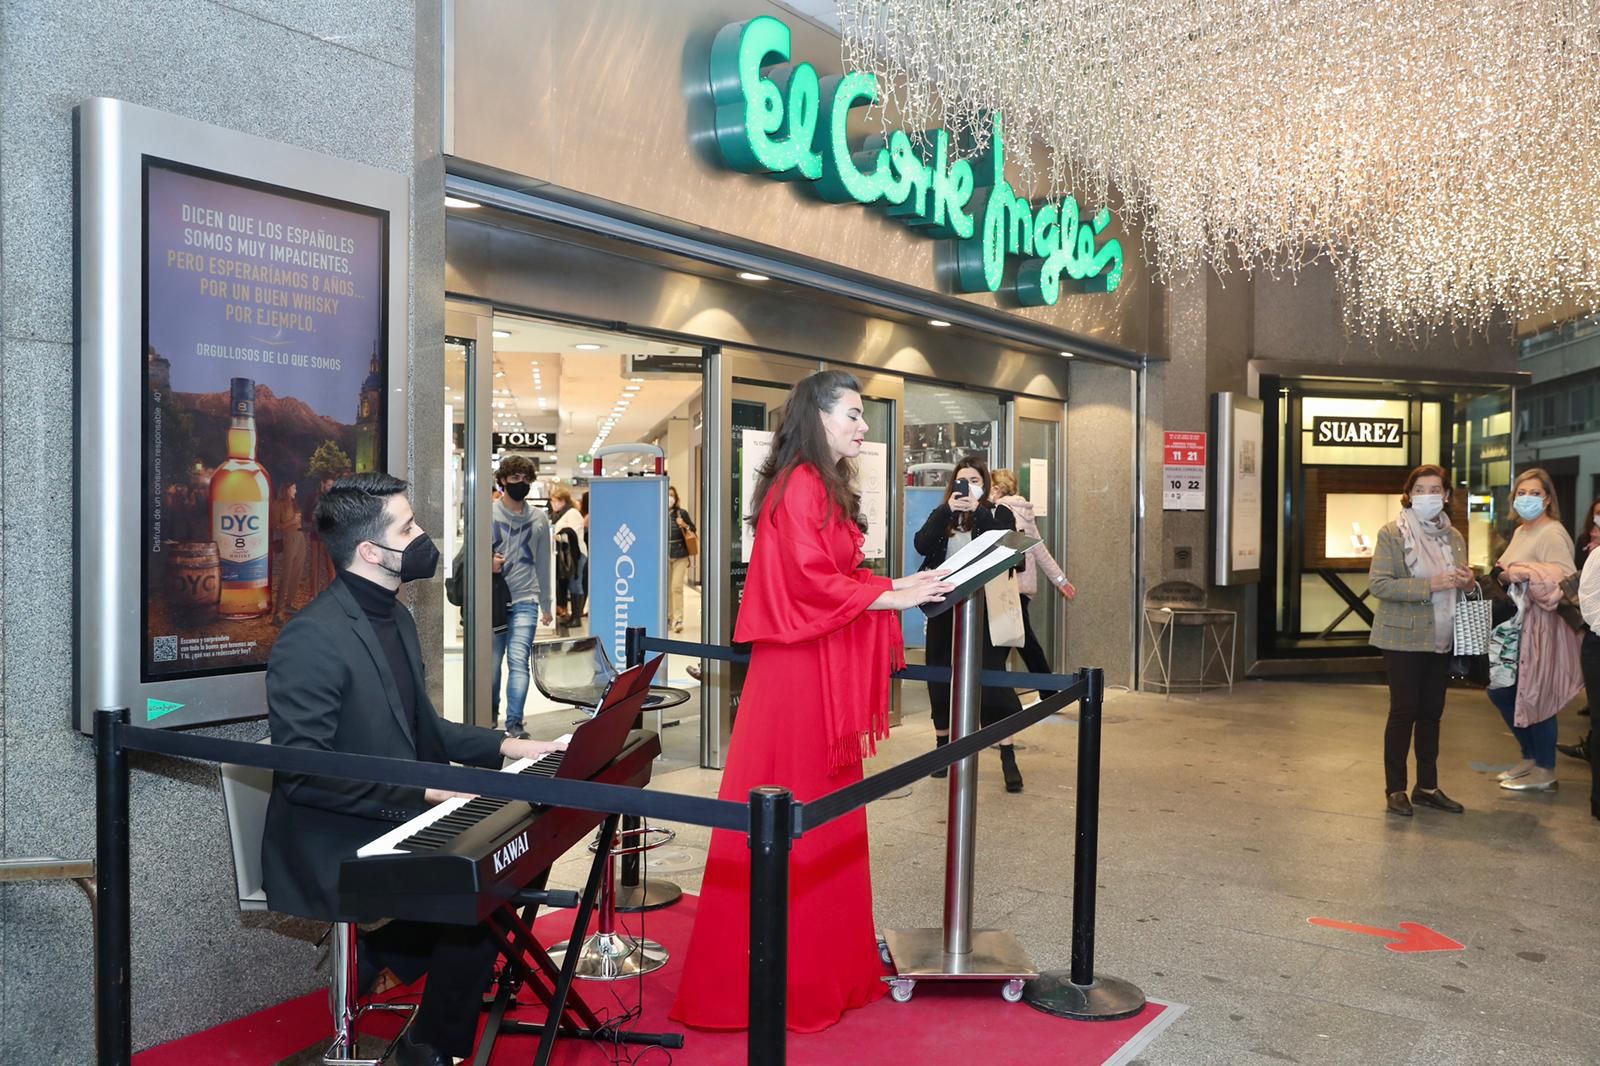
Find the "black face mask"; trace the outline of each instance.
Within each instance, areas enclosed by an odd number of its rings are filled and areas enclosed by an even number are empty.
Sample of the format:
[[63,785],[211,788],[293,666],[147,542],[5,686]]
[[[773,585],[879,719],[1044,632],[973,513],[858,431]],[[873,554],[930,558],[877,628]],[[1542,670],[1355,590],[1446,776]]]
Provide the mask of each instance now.
[[430,579],[435,576],[441,556],[437,546],[425,531],[413,540],[402,550],[373,542],[378,548],[400,554],[402,564],[396,569],[380,563],[383,569],[399,577],[402,582]]
[[532,486],[524,481],[519,483],[506,483],[503,487],[505,494],[517,502],[522,502],[528,497]]

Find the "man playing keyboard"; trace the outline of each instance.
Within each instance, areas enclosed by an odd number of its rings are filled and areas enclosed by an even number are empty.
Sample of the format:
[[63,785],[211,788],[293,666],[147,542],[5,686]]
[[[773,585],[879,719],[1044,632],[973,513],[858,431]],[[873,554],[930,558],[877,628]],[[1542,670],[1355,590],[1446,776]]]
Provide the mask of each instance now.
[[[503,757],[536,759],[563,745],[508,737],[497,731],[443,720],[428,698],[415,620],[396,600],[401,583],[434,577],[440,552],[416,523],[403,480],[378,472],[341,477],[321,498],[315,511],[316,528],[339,570],[339,578],[284,627],[270,655],[266,680],[272,743],[289,747],[500,768]],[[261,847],[263,874],[270,909],[322,921],[339,920],[338,879],[341,861],[374,839],[453,794],[314,776],[276,773]],[[363,986],[387,968],[406,982],[429,976],[414,1024],[395,1052],[398,1066],[433,1066],[471,1055],[482,996],[491,978],[497,948],[484,928],[393,921],[362,938],[359,955]]]

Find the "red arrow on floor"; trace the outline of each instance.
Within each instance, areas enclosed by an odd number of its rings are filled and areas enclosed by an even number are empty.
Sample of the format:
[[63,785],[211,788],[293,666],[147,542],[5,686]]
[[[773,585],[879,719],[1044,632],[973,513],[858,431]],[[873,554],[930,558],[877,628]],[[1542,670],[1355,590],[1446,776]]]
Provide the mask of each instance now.
[[1385,944],[1387,950],[1399,953],[1410,953],[1464,950],[1464,945],[1421,924],[1410,922],[1401,922],[1399,931],[1368,926],[1320,917],[1308,917],[1308,923],[1317,926],[1384,938],[1391,942]]

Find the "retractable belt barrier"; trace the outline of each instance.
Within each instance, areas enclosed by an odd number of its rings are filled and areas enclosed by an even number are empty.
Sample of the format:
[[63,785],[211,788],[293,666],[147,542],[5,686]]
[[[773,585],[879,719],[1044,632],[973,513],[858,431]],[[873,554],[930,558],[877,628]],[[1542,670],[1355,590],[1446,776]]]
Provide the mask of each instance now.
[[[731,647],[647,637],[643,637],[642,650],[666,654],[680,654],[696,658],[745,664],[750,662],[750,654]],[[1081,676],[985,670],[980,675],[982,687],[1049,690],[1062,688]],[[891,675],[892,679],[939,683],[950,683],[953,669],[947,666],[931,666],[912,664]]]
[[[984,685],[1052,690],[1054,694],[985,728],[808,803],[796,802],[785,788],[765,787],[752,790],[748,804],[602,783],[529,776],[444,764],[268,745],[131,725],[127,708],[103,708],[96,712],[98,914],[95,935],[98,1062],[105,1066],[130,1066],[132,1058],[130,791],[130,752],[142,752],[203,762],[226,763],[292,773],[480,795],[540,805],[674,821],[746,833],[752,855],[748,1062],[777,1066],[785,1062],[788,878],[792,840],[1032,725],[1075,702],[1081,702],[1084,729],[1080,729],[1080,795],[1073,933],[1073,977],[1092,981],[1094,859],[1091,851],[1085,868],[1086,813],[1097,820],[1097,805],[1084,803],[1084,737],[1093,736],[1094,786],[1098,787],[1098,724],[1102,686],[1099,670],[1081,670],[1071,676],[983,672]],[[647,637],[643,630],[629,629],[626,642],[630,663],[651,651],[736,662],[750,658],[736,649]],[[949,668],[913,667],[894,675],[903,679],[949,681]]]

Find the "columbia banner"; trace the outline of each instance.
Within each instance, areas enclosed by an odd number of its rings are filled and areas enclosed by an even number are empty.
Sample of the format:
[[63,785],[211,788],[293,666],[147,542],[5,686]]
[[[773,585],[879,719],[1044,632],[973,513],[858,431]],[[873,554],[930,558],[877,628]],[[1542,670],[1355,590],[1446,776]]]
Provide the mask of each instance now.
[[631,626],[644,628],[654,637],[665,635],[667,584],[667,479],[663,476],[599,477],[590,482],[590,604],[591,632],[601,639],[614,664],[621,665],[625,660],[625,632]]

